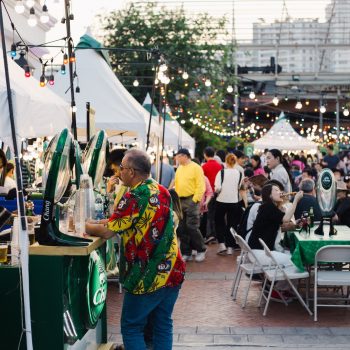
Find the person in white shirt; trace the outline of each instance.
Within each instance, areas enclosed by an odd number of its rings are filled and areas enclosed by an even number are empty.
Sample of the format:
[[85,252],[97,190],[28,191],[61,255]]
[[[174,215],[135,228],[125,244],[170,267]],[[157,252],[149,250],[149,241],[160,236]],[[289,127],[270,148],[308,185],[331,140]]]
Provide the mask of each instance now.
[[6,166],[5,171],[6,175],[4,183],[4,187],[7,192],[17,187],[16,181],[15,181],[13,177],[14,177],[15,166],[11,163],[7,163]]
[[234,154],[228,154],[225,159],[226,163],[226,168],[218,173],[216,176],[214,185],[217,196],[216,199],[215,224],[219,245],[217,253],[221,255],[225,254],[232,255],[235,243],[231,234],[230,233],[230,226],[237,230],[237,228],[243,214],[243,210],[239,202],[239,191],[242,185],[243,177],[239,170],[235,168],[235,166],[237,159]]

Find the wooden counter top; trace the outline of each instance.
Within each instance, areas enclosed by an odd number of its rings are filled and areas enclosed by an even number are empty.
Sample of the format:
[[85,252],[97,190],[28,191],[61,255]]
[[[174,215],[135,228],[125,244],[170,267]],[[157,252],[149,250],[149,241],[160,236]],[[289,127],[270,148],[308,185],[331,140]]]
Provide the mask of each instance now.
[[29,255],[36,255],[59,256],[83,256],[88,255],[94,250],[101,246],[105,241],[104,239],[97,237],[91,236],[87,236],[86,238],[94,240],[86,246],[75,247],[77,246],[49,246],[41,245],[37,242],[30,246],[29,247]]

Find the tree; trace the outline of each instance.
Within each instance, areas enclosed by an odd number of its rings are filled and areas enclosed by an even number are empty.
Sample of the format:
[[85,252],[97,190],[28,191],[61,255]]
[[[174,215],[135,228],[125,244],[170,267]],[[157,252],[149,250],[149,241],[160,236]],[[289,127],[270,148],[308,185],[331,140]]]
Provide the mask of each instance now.
[[[118,77],[124,85],[141,104],[147,93],[151,93],[155,74],[155,60],[149,58],[149,51],[153,48],[158,48],[167,61],[170,82],[167,88],[166,100],[172,110],[174,115],[178,115],[185,123],[185,128],[195,135],[199,144],[215,140],[211,137],[202,136],[201,129],[192,125],[190,121],[191,115],[199,112],[206,115],[213,112],[212,108],[202,111],[213,103],[201,102],[197,101],[208,101],[208,96],[212,96],[215,91],[215,111],[218,119],[216,125],[220,126],[220,117],[228,118],[218,102],[222,100],[224,87],[220,85],[224,78],[224,73],[231,48],[219,42],[227,34],[225,29],[226,19],[222,18],[218,20],[213,18],[207,14],[200,14],[194,17],[187,15],[182,7],[171,11],[164,7],[159,8],[157,3],[152,2],[137,4],[129,3],[125,9],[113,12],[103,20],[102,26],[105,32],[104,43],[107,47],[120,48],[124,50],[114,50],[110,52],[112,65]],[[157,106],[159,102],[159,94],[156,94],[155,101]],[[136,87],[132,85],[135,79],[140,84]],[[188,72],[188,78],[182,76],[184,72]],[[207,84],[203,83],[207,80]]]

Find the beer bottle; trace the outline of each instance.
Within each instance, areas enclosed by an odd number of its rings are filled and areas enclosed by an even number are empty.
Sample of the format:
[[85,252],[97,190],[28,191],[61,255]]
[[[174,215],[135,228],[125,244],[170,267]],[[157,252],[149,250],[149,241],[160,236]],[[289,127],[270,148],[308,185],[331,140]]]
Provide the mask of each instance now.
[[314,210],[312,206],[311,206],[309,210],[310,226],[313,227],[314,225]]

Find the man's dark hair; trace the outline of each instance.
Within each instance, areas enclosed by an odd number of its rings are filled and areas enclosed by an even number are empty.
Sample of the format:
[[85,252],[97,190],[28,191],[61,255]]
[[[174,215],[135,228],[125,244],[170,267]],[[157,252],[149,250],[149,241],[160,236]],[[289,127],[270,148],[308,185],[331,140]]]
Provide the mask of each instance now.
[[204,149],[204,153],[206,156],[211,158],[214,157],[215,153],[214,149],[211,147],[207,147]]
[[126,151],[126,149],[122,148],[124,149],[115,149],[113,150],[109,153],[108,162],[109,165],[114,164],[118,165],[118,167],[121,163]]
[[220,157],[220,158],[223,163],[225,162],[226,152],[227,151],[220,149],[222,150],[218,150],[216,153],[216,155]]
[[245,155],[242,151],[238,150],[234,150],[233,153],[234,154],[236,155],[237,159],[242,158],[246,157],[245,156]]
[[141,150],[135,149],[131,149],[125,152],[125,156],[128,156],[128,166],[134,169],[135,170],[139,171],[140,174],[145,175],[149,175],[151,170],[151,163],[149,155],[145,152]]
[[313,177],[313,172],[311,168],[309,167],[305,167],[303,171],[302,172],[302,173],[306,173],[307,175],[311,177],[312,175]]
[[329,144],[328,146],[327,144],[327,149],[332,150],[333,152],[334,148],[333,145]]

